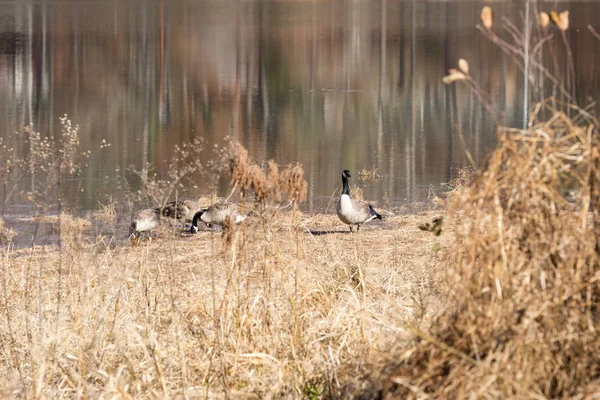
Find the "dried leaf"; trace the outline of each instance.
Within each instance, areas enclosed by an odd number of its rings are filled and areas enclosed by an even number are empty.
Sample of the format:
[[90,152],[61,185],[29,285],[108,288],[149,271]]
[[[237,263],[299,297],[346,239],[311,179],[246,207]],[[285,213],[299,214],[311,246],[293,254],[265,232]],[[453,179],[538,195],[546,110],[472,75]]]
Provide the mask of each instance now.
[[557,12],[555,11],[551,11],[550,14],[550,16],[553,22],[557,25],[560,23],[560,18]]
[[465,59],[461,58],[458,61],[458,66],[461,71],[466,75],[470,74],[469,73],[469,65],[467,61]]
[[542,28],[546,28],[548,26],[550,19],[549,15],[545,12],[540,12],[539,17],[539,21],[540,25]]
[[449,71],[449,75],[448,75],[443,78],[443,82],[446,84],[449,84],[455,81],[463,80],[467,79],[466,78],[465,74],[455,69],[450,69]]
[[558,25],[562,32],[568,30],[569,24],[569,12],[568,10],[560,13],[559,17],[560,17],[559,23]]
[[491,29],[493,21],[492,9],[488,6],[484,6],[486,7],[483,7],[480,15],[481,20],[483,24],[486,29]]

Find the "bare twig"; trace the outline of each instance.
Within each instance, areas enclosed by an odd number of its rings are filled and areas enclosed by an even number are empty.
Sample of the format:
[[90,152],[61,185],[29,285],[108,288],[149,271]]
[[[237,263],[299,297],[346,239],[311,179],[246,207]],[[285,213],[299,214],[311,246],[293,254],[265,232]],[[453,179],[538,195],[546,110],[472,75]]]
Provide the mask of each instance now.
[[600,40],[600,34],[594,29],[592,25],[588,25],[588,29],[589,29],[596,39]]

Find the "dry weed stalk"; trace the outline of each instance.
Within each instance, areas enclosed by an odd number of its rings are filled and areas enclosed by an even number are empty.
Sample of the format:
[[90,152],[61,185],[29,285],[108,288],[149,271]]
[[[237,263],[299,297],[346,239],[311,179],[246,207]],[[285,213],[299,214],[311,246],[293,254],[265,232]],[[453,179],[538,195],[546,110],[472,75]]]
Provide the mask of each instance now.
[[[20,159],[19,168],[28,168],[31,179],[31,190],[28,194],[28,198],[36,207],[36,212],[55,206],[62,212],[62,184],[65,178],[71,178],[80,174],[82,169],[87,167],[87,160],[90,155],[90,151],[80,151],[79,125],[73,125],[71,120],[66,115],[59,118],[61,125],[61,133],[53,137],[43,136],[40,132],[36,132],[33,125],[26,126],[22,132],[29,145],[29,153]],[[55,199],[55,204],[51,199]]]
[[207,171],[201,161],[201,155],[204,150],[204,140],[198,137],[190,142],[184,143],[180,146],[176,144],[174,154],[170,159],[166,166],[165,176],[160,176],[158,173],[149,171],[148,164],[144,165],[141,171],[132,167],[131,169],[140,180],[141,187],[134,196],[136,202],[146,204],[151,203],[157,207],[164,207],[167,202],[172,198],[173,193],[179,190],[184,190],[189,186],[195,187],[195,182],[191,179],[192,175],[200,176],[203,179],[207,177]]
[[23,169],[23,160],[18,155],[16,147],[12,146],[5,142],[4,138],[0,137],[0,160],[3,160],[0,164],[0,179],[2,186],[2,202],[0,215],[4,215],[6,203],[9,201],[11,196],[24,176]]
[[[535,109],[547,108],[555,114],[545,122],[533,121],[527,132],[511,129],[502,130],[498,147],[493,153],[484,172],[469,185],[452,193],[450,211],[455,220],[459,251],[452,249],[455,259],[447,301],[448,307],[435,318],[430,333],[414,330],[421,342],[401,355],[395,369],[383,385],[387,394],[411,397],[455,398],[468,393],[484,398],[577,398],[588,390],[599,393],[600,364],[597,356],[600,352],[600,314],[598,308],[600,301],[600,216],[597,211],[600,204],[600,123],[583,110],[578,110],[578,124],[563,113],[552,109],[545,102]],[[572,199],[565,195],[570,191],[576,191]]]
[[99,210],[95,211],[93,214],[94,219],[106,223],[112,227],[115,223],[117,218],[117,214],[115,202],[112,199],[112,197],[110,197],[106,205],[99,202]]

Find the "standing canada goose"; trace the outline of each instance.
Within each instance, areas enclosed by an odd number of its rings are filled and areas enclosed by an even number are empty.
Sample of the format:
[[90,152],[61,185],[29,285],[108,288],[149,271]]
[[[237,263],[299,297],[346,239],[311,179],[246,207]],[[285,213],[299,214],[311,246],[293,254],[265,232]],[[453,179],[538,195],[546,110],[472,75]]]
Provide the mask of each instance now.
[[150,209],[144,209],[137,211],[132,220],[130,228],[130,236],[134,238],[138,238],[142,232],[146,232],[152,230],[158,226],[160,222],[160,218],[159,214],[158,209]]
[[246,216],[239,213],[238,207],[234,204],[227,202],[219,202],[221,203],[216,203],[207,208],[200,210],[194,215],[190,232],[195,234],[198,230],[198,221],[201,221],[205,223],[210,227],[214,225],[222,225],[225,219],[230,216],[234,218],[234,223],[238,223],[244,220]]
[[[201,206],[195,201],[187,200],[179,200],[177,201],[171,201],[167,203],[162,208],[162,216],[172,218],[178,220],[182,222],[191,222],[194,216],[197,212],[201,210]],[[157,212],[160,212],[161,208],[156,208]]]
[[342,173],[343,191],[337,206],[337,214],[341,221],[350,226],[350,230],[352,233],[352,226],[356,224],[358,233],[361,224],[366,223],[375,218],[382,219],[382,216],[375,211],[369,203],[359,200],[350,198],[350,192],[348,182],[348,180],[351,176],[349,170],[344,170]]

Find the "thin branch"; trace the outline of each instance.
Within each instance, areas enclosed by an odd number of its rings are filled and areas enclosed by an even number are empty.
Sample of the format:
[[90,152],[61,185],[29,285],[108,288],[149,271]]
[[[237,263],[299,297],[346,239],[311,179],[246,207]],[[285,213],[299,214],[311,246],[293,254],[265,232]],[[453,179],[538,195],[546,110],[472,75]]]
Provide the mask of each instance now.
[[548,34],[548,35],[542,38],[541,38],[532,51],[532,54],[535,54],[540,50],[544,43],[548,42],[549,41],[553,38],[553,34]]
[[230,193],[225,200],[225,202],[229,201],[229,200],[232,196],[237,188],[238,182],[238,180],[237,179],[234,183],[234,185]]
[[[480,25],[475,26],[489,39],[495,43],[506,53],[512,52],[522,58],[524,57],[524,52],[520,49],[519,49],[503,40],[493,33],[489,31]],[[551,74],[544,66],[534,59],[530,59],[530,63],[537,68],[553,83],[558,87],[563,95],[570,101],[574,102],[574,99],[554,75]]]
[[516,44],[523,46],[525,42],[525,39],[522,32],[520,32],[516,26],[508,19],[504,16],[501,17],[506,25],[506,30],[512,35],[514,40]]
[[592,25],[588,25],[588,28],[595,37],[596,39],[600,40],[600,34],[596,32],[596,31],[593,27]]

